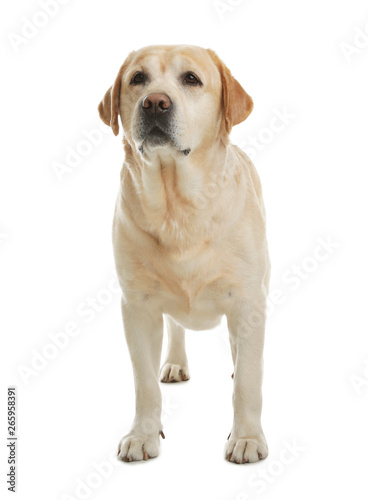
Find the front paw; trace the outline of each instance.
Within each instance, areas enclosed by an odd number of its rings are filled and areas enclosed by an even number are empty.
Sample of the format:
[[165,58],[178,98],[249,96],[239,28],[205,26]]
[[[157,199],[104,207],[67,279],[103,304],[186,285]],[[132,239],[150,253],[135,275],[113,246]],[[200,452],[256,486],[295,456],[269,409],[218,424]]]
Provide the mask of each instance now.
[[264,437],[240,437],[238,438],[234,437],[227,442],[225,446],[225,458],[231,462],[240,464],[249,463],[253,463],[266,458],[268,455],[268,448]]
[[157,457],[159,453],[159,438],[157,435],[157,439],[151,435],[140,435],[133,432],[122,438],[119,444],[117,455],[117,458],[123,461],[129,462],[134,461],[146,460]]
[[189,370],[187,365],[176,364],[168,362],[162,366],[160,374],[160,382],[176,382],[187,381],[190,377]]

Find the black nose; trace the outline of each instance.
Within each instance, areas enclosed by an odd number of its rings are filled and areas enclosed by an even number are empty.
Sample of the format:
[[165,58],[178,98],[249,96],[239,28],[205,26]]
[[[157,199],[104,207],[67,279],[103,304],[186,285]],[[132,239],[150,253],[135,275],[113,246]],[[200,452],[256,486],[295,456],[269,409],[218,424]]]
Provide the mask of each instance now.
[[142,106],[145,112],[153,114],[159,113],[163,113],[169,111],[172,105],[170,98],[166,94],[154,93],[146,95],[142,102]]

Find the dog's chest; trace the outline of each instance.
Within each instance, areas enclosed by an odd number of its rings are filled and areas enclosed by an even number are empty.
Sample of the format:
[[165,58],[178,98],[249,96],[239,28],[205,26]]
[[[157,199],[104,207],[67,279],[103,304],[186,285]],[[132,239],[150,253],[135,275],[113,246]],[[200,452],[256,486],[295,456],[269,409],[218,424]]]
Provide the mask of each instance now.
[[193,265],[182,265],[178,266],[172,265],[170,272],[166,273],[163,280],[160,276],[160,301],[163,312],[170,315],[184,327],[196,330],[211,328],[217,325],[233,299],[235,290],[234,282],[218,262],[213,262],[210,256],[203,255],[203,259]]

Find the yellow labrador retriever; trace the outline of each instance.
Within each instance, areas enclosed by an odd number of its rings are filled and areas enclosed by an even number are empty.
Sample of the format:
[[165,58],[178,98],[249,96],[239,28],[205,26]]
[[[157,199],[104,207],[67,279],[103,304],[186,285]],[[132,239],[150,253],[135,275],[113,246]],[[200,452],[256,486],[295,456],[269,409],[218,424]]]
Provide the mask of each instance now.
[[[243,151],[229,142],[230,128],[246,119],[253,107],[253,101],[213,51],[193,46],[151,46],[131,53],[121,67],[114,83],[107,91],[98,108],[101,119],[118,135],[120,114],[124,135],[125,156],[113,224],[113,241],[116,266],[122,292],[122,308],[124,328],[134,372],[136,399],[136,415],[130,432],[121,439],[117,456],[124,461],[146,460],[159,454],[159,436],[163,436],[161,418],[161,396],[159,382],[181,382],[190,378],[185,347],[185,328],[193,330],[212,329],[226,314],[234,366],[233,425],[224,450],[227,460],[238,463],[255,462],[266,457],[268,450],[261,424],[262,392],[262,367],[266,303],[270,268],[265,230],[265,214],[259,178],[252,163]],[[168,351],[160,372],[160,363],[164,315],[168,332]]]

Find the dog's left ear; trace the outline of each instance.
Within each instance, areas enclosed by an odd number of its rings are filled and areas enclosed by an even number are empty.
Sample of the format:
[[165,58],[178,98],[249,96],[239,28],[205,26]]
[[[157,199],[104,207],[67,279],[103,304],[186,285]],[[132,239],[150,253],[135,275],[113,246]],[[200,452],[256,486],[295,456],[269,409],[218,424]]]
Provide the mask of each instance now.
[[98,111],[101,119],[106,125],[111,126],[114,135],[118,135],[119,131],[119,124],[118,120],[120,105],[120,92],[121,82],[124,64],[120,69],[118,74],[113,85],[108,89],[98,107]]
[[212,59],[215,63],[220,73],[222,82],[222,98],[223,102],[226,131],[230,133],[232,127],[244,121],[250,114],[253,108],[253,100],[246,92],[239,83],[232,75],[230,71],[224,63],[220,59],[215,52],[208,48],[208,52]]

